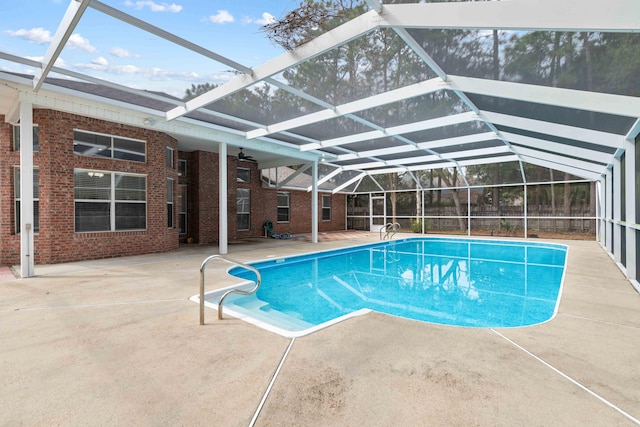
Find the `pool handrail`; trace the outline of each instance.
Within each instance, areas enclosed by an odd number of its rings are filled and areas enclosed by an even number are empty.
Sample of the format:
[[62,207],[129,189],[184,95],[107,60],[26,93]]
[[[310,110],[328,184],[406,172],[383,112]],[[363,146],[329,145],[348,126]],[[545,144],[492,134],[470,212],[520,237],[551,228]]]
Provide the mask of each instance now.
[[382,232],[383,234],[383,230],[386,233],[388,228],[389,227],[393,224],[391,223],[386,223],[381,227],[379,231],[380,235],[380,240],[382,240],[386,239],[386,234],[383,238]]
[[205,325],[205,320],[204,309],[205,271],[207,264],[214,259],[219,259],[231,264],[244,268],[255,273],[256,275],[256,284],[252,289],[247,291],[237,288],[229,290],[223,294],[218,303],[218,319],[223,321],[222,305],[225,298],[232,293],[237,293],[243,295],[252,295],[259,289],[262,280],[260,272],[255,268],[249,265],[236,261],[224,256],[216,254],[208,257],[202,262],[200,269],[200,284],[199,297],[200,319],[200,325]]
[[[401,225],[397,222],[393,222],[395,223],[388,223],[381,227],[380,230],[380,240],[384,240],[388,238],[390,239],[401,229]],[[386,233],[384,237],[381,235],[384,230]]]

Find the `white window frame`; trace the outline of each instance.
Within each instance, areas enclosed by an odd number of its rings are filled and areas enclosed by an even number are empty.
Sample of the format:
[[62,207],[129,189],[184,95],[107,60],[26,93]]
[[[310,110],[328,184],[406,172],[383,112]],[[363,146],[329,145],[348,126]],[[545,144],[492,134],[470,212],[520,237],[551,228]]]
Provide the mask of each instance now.
[[[187,234],[188,225],[187,222],[188,219],[187,214],[187,185],[183,184],[178,184],[178,200],[179,198],[178,207],[178,220],[179,234]],[[184,229],[180,228],[180,224],[184,223]],[[182,222],[181,218],[185,218]]]
[[174,169],[174,150],[172,147],[166,146],[165,152],[166,162],[166,167],[170,169]]
[[[110,159],[121,161],[130,161],[138,163],[146,163],[147,157],[147,141],[114,135],[95,132],[79,129],[74,129],[74,154],[76,155],[95,158]],[[90,135],[95,135],[105,137],[110,139],[110,146],[111,156],[109,157],[92,154],[88,154],[76,151],[76,145],[80,145],[75,140],[76,133],[82,133]],[[144,148],[144,152],[133,152],[134,154],[142,157],[142,160],[123,159],[114,156],[115,151],[114,146],[115,139],[135,142],[143,144]]]
[[[277,215],[276,215],[278,223],[286,223],[290,222],[291,218],[291,194],[288,192],[284,192],[278,191],[277,194]],[[280,205],[280,197],[282,196],[286,197],[287,203],[286,205]],[[286,215],[287,219],[282,221],[280,218],[281,214],[281,210],[286,211]]]
[[[321,198],[322,204],[322,216],[321,214],[322,221],[331,221],[331,199],[332,199],[331,195],[322,195],[322,200]],[[325,217],[325,212],[328,212],[328,217],[326,220]],[[325,205],[325,200],[328,200],[328,206]]]
[[167,178],[167,227],[169,229],[173,229],[175,226],[175,221],[174,198],[174,179],[170,178]]
[[[74,232],[80,234],[86,233],[107,232],[142,231],[146,231],[148,227],[148,178],[146,174],[123,173],[114,171],[96,170],[77,168],[74,171],[74,193],[76,188],[75,173],[97,174],[110,174],[109,199],[77,199],[74,194]],[[144,200],[138,199],[129,200],[131,203],[144,204],[145,211],[144,215],[145,221],[145,228],[124,228],[118,229],[116,225],[117,221],[116,215],[117,211],[117,204],[122,203],[127,203],[127,200],[121,199],[116,199],[116,177],[124,177],[126,176],[139,177],[144,178],[145,187],[144,190]],[[76,203],[109,203],[109,230],[86,230],[78,231],[75,222]]]
[[[240,228],[241,221],[237,220],[237,231],[246,231],[250,230],[251,226],[251,204],[250,202],[251,198],[251,194],[249,189],[239,188],[236,191],[236,198],[237,214],[238,220],[241,215],[248,217],[247,223],[249,228]],[[240,196],[241,192],[244,193],[245,191],[248,197]],[[246,203],[240,203],[241,201],[246,199]]]

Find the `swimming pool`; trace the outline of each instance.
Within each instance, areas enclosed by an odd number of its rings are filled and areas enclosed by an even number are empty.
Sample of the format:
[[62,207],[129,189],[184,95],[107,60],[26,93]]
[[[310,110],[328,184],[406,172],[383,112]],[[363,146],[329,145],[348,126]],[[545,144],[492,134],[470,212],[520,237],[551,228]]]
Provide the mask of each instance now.
[[[287,337],[302,336],[351,317],[374,311],[432,323],[470,327],[514,327],[534,325],[551,319],[557,311],[564,274],[567,247],[563,245],[533,242],[448,238],[408,238],[298,256],[272,259],[251,263],[262,274],[262,285],[256,294],[250,296],[230,295],[224,302],[224,312]],[[205,304],[214,308],[226,289],[208,293],[205,298]],[[255,274],[242,268],[230,268],[229,273],[241,278],[254,280]]]

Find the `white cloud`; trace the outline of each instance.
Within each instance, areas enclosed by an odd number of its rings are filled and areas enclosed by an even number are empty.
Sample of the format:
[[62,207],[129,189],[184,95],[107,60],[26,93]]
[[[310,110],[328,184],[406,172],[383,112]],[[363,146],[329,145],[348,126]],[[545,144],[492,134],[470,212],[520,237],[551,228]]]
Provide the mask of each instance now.
[[[49,30],[46,30],[41,27],[28,30],[22,29],[16,31],[8,30],[4,31],[4,33],[12,37],[18,37],[31,42],[39,44],[43,44],[50,43],[53,39]],[[89,52],[95,52],[96,48],[86,39],[79,34],[72,34],[69,38],[67,42],[68,47],[80,49]]]
[[99,60],[100,58],[96,60],[92,61],[92,63],[83,63],[75,64],[75,68],[82,70],[90,70],[101,71],[112,74],[121,75],[139,75],[144,76],[143,70],[136,66],[132,65],[114,65],[116,66],[109,65],[107,61],[103,62]]
[[92,63],[97,65],[107,67],[109,64],[108,60],[105,58],[101,56],[92,61]]
[[178,79],[188,81],[195,81],[199,80],[200,76],[195,72],[178,72],[156,68],[152,68],[144,71],[150,80],[161,81],[165,81],[174,79]]
[[204,82],[208,79],[195,72],[184,72],[167,70],[159,68],[143,68],[133,65],[110,65],[108,61],[103,57],[98,57],[90,63],[80,63],[75,65],[75,69],[100,71],[111,74],[118,75],[125,75],[134,76],[149,81],[165,81],[178,80],[190,82]]
[[109,69],[112,70],[117,74],[141,74],[142,70],[138,67],[133,65],[126,65],[122,66],[118,66],[112,67]]
[[92,46],[88,39],[86,39],[79,34],[72,34],[69,38],[67,44],[71,48],[75,48],[83,50],[87,52],[94,53],[97,49],[93,46]]
[[246,24],[256,24],[264,26],[272,23],[276,21],[275,17],[267,12],[264,12],[260,18],[243,17],[243,22]]
[[216,14],[214,15],[209,16],[209,21],[213,23],[219,24],[230,23],[235,21],[234,17],[226,10],[218,10]]
[[137,54],[134,54],[126,49],[118,47],[115,47],[110,50],[110,54],[113,56],[121,58],[133,57],[138,58],[141,56]]
[[[22,29],[15,31],[8,30],[4,32],[12,37],[19,37],[23,39],[34,43],[41,44],[50,43],[53,39],[50,32],[40,27],[28,30]],[[76,48],[90,52],[95,52],[96,48],[86,39],[79,34],[72,34],[69,38],[67,44],[71,48]]]
[[125,5],[129,7],[133,7],[136,9],[140,10],[147,7],[153,12],[167,12],[176,13],[181,12],[183,7],[174,3],[169,4],[167,3],[162,3],[160,4],[150,0],[140,0],[136,1],[126,0]]
[[15,31],[10,30],[6,30],[5,33],[12,37],[18,37],[37,44],[43,44],[51,42],[52,38],[50,31],[46,30],[40,27],[28,30],[22,29]]

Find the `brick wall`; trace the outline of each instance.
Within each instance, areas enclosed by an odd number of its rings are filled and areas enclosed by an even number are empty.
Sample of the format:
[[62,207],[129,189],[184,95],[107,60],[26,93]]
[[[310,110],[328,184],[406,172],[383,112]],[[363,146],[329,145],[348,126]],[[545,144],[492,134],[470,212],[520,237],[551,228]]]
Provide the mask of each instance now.
[[16,162],[11,155],[11,138],[12,126],[4,121],[4,116],[0,115],[0,159],[3,159],[0,163],[0,260],[19,258],[19,243],[17,247],[18,254],[15,253],[16,247],[12,245],[13,235],[13,231],[11,228],[13,224],[14,210],[13,203],[14,199],[13,184],[13,169],[11,166]]
[[[177,141],[163,133],[128,126],[56,111],[35,109],[33,122],[39,126],[39,151],[34,154],[34,164],[40,171],[39,192],[40,230],[34,237],[36,264],[45,264],[167,251],[178,247],[178,228],[167,229],[167,207],[166,192],[167,178],[173,178],[177,184],[177,164],[172,168],[166,168],[165,151],[167,146],[177,151]],[[74,217],[74,168],[94,169],[104,171],[143,174],[147,176],[147,230],[138,231],[76,233]],[[0,205],[3,221],[0,227],[0,237],[2,244],[2,264],[19,264],[20,242],[19,235],[15,234],[15,216],[13,204],[13,168],[19,166],[19,152],[12,151],[11,125],[4,123],[3,118],[0,127],[0,149],[5,160],[0,167],[0,178],[2,182],[2,205]],[[146,163],[75,155],[73,151],[73,133],[75,129],[137,139],[146,141],[147,158]],[[176,204],[174,217],[177,218]]]
[[[283,223],[277,223],[277,190],[263,186],[256,163],[238,161],[236,157],[230,155],[227,160],[228,174],[227,186],[228,224],[228,238],[232,240],[264,236],[264,222],[271,221],[274,225],[274,232],[290,234],[311,233],[311,192],[287,190],[290,195],[290,221]],[[187,176],[181,178],[181,183],[188,185],[187,234],[181,238],[183,242],[190,236],[194,243],[217,243],[219,238],[218,191],[218,153],[196,151],[194,152],[180,152],[180,158],[187,161]],[[322,194],[328,193],[320,193],[318,203],[319,231],[336,231],[345,229],[346,197],[340,194],[332,196],[332,213],[330,221],[321,221]],[[238,230],[237,218],[236,193],[238,188],[250,189],[250,206],[251,210],[249,230]],[[238,167],[250,170],[250,179],[248,183],[238,182],[237,177]]]
[[[168,251],[178,247],[181,239],[185,242],[189,236],[197,243],[209,244],[219,242],[218,154],[204,151],[178,152],[178,141],[164,133],[51,110],[35,109],[33,123],[38,125],[39,151],[34,153],[34,165],[39,168],[39,231],[34,237],[36,265]],[[114,172],[142,174],[147,177],[147,229],[138,231],[76,233],[74,215],[74,172],[76,168]],[[290,222],[277,223],[277,189],[263,187],[256,163],[238,162],[237,158],[230,156],[227,161],[228,171],[228,236],[230,240],[264,236],[264,221],[273,221],[275,231],[295,234],[311,232],[311,192],[290,190]],[[20,236],[15,233],[14,170],[20,163],[19,152],[12,151],[12,127],[0,116],[0,193],[0,265],[20,264]],[[146,163],[84,156],[74,154],[73,137],[74,129],[146,141],[147,157]],[[332,221],[321,221],[322,193],[318,202],[319,231],[345,230],[345,195],[332,195]],[[239,187],[250,189],[251,202],[250,230],[237,231],[236,191]],[[180,236],[178,219],[178,184],[187,184],[187,234]],[[166,192],[167,178],[174,178],[174,228],[167,228],[167,207]],[[250,183],[237,183],[237,166],[250,169]],[[166,146],[174,149],[174,168],[167,168],[165,159]],[[178,177],[178,157],[187,160],[187,176]]]
[[[264,221],[271,221],[274,226],[274,232],[296,234],[311,233],[311,201],[312,193],[304,190],[280,190],[289,193],[290,199],[290,217],[288,222],[277,222],[277,194],[279,190],[264,187],[260,178],[256,163],[239,162],[234,157],[230,162],[230,168],[229,173],[234,183],[229,185],[229,196],[234,199],[230,202],[229,207],[235,206],[235,188],[250,188],[251,200],[251,225],[249,231],[235,231],[236,238],[259,237],[264,235]],[[332,196],[332,213],[330,221],[321,221],[322,194],[326,195],[329,193],[319,193],[318,198],[318,231],[336,231],[345,229],[345,221],[346,195],[337,194]],[[251,168],[251,179],[249,184],[236,182],[236,172],[238,166],[244,168]],[[237,227],[232,228],[230,219],[230,236]]]

